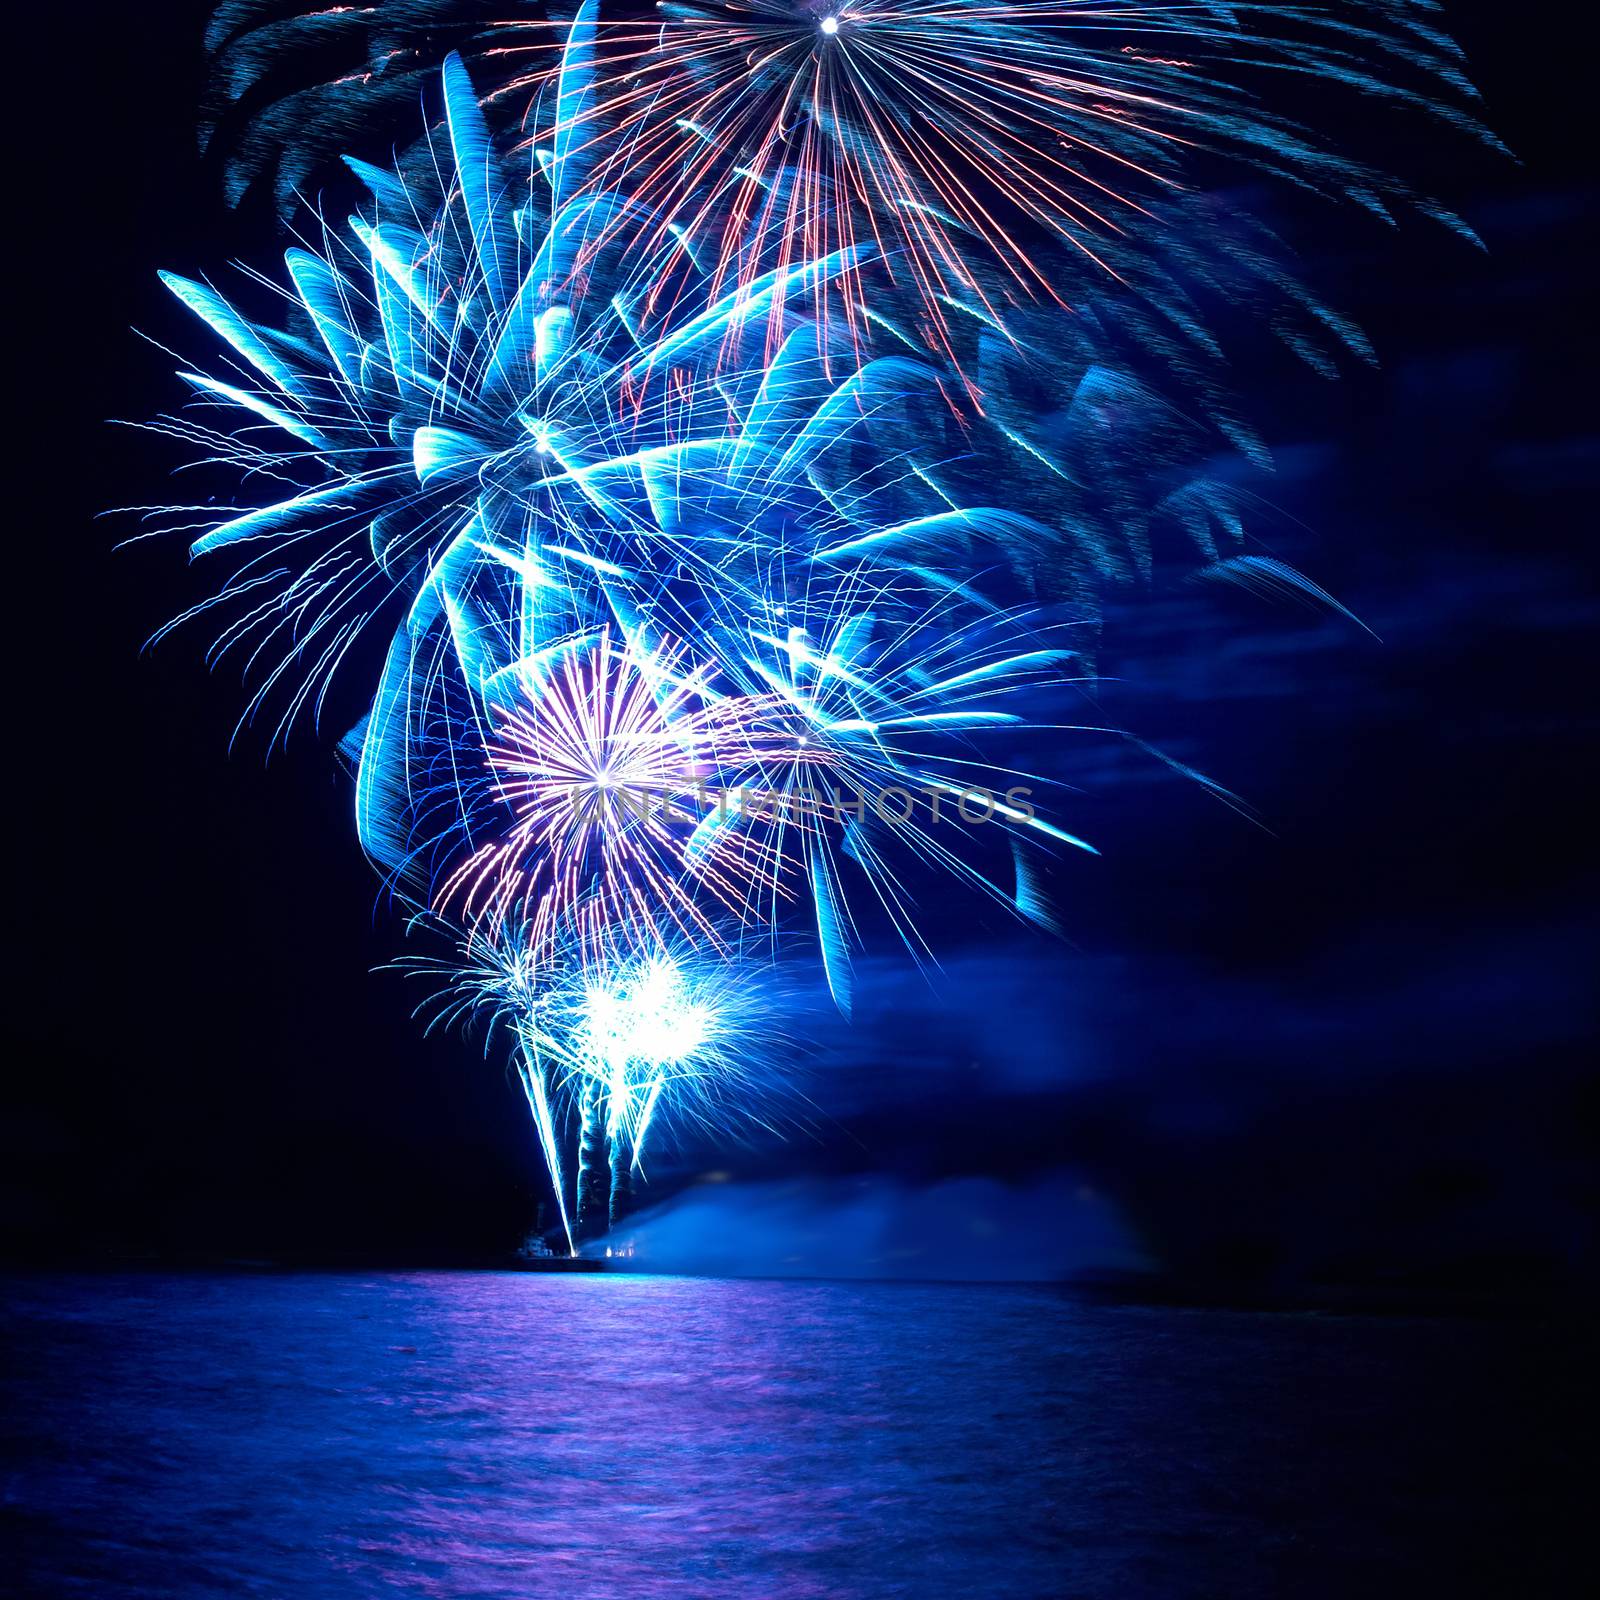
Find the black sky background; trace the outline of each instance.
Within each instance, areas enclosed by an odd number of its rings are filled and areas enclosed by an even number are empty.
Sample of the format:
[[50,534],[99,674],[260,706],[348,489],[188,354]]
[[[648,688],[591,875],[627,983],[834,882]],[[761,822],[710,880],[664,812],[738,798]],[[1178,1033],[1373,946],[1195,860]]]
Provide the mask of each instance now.
[[[873,962],[853,1029],[821,1022],[805,1075],[816,1127],[780,1146],[689,1151],[657,1176],[662,1194],[714,1168],[738,1181],[909,1193],[980,1177],[1022,1196],[1005,1225],[1050,1241],[1069,1223],[1039,1202],[1064,1173],[1115,1208],[1148,1262],[1192,1284],[1473,1286],[1508,1295],[1576,1284],[1592,1262],[1594,846],[1595,559],[1590,163],[1552,30],[1477,2],[1446,11],[1515,164],[1439,134],[1393,155],[1468,216],[1488,252],[1418,222],[1397,233],[1330,206],[1280,216],[1314,285],[1368,329],[1383,363],[1330,384],[1248,335],[1237,346],[1238,383],[1278,459],[1268,544],[1336,593],[1377,632],[1235,592],[1168,585],[1113,610],[1097,712],[1213,775],[1256,808],[1258,827],[1113,740],[1082,750],[1075,827],[1105,852],[1058,874],[1066,939],[1058,946],[965,916],[950,931],[944,977],[932,984]],[[227,746],[243,697],[234,672],[205,673],[201,631],[141,655],[144,638],[209,581],[165,544],[112,552],[134,527],[101,511],[173,496],[160,443],[106,424],[177,404],[171,363],[132,329],[192,351],[205,347],[154,280],[157,266],[218,276],[228,258],[268,260],[275,234],[266,207],[229,213],[193,142],[206,4],[77,7],[14,38],[12,382],[11,539],[11,953],[0,1189],[7,1249],[25,1255],[227,1252],[471,1253],[508,1243],[532,1220],[541,1181],[519,1094],[471,1042],[423,1035],[407,1014],[419,993],[380,967],[398,944],[357,847],[329,738],[298,737],[267,762],[264,733]]]

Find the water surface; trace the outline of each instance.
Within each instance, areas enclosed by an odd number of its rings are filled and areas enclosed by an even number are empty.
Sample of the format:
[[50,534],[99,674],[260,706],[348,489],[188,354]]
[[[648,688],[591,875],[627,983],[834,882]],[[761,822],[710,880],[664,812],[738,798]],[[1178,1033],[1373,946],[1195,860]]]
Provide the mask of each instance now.
[[413,1273],[403,1274],[32,1276],[5,1281],[3,1535],[22,1593],[121,1597],[292,1596],[830,1597],[1559,1594],[1570,1480],[1550,1449],[1564,1435],[1563,1341],[1538,1326],[1094,1306],[1047,1288]]

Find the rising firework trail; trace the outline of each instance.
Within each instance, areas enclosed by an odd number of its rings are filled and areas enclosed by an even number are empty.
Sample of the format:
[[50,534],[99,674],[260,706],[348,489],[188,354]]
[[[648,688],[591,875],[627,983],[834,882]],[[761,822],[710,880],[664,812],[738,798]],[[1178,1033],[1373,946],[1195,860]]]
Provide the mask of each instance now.
[[502,925],[491,939],[475,932],[463,933],[431,918],[420,918],[417,923],[429,935],[445,934],[454,947],[450,957],[413,956],[396,963],[400,970],[426,978],[436,986],[417,1011],[428,1016],[428,1027],[481,1028],[486,1055],[508,1034],[511,1042],[511,1063],[528,1104],[569,1253],[576,1253],[576,1236],[567,1199],[562,1146],[559,1094],[570,1065],[553,985],[523,927]]
[[580,1171],[578,1232],[619,1223],[631,1208],[636,1174],[642,1173],[647,1142],[662,1123],[691,1121],[710,1126],[723,1138],[741,1122],[769,1121],[785,1085],[773,1064],[776,1042],[772,1027],[759,1019],[775,998],[759,967],[702,958],[689,951],[658,950],[598,966],[576,976],[562,999],[568,1025],[570,1089],[581,1108],[583,1146],[592,1152],[587,1177]]
[[777,1131],[793,1091],[789,1065],[795,1049],[770,1018],[781,997],[763,966],[745,960],[703,956],[687,945],[638,947],[631,954],[582,965],[573,952],[536,956],[536,937],[526,925],[503,924],[490,937],[424,917],[413,931],[451,943],[446,956],[412,956],[396,965],[434,986],[419,1009],[432,1027],[480,1028],[486,1054],[509,1043],[511,1062],[528,1103],[569,1251],[623,1220],[645,1168],[647,1147],[676,1130],[698,1128],[724,1140],[748,1123]]

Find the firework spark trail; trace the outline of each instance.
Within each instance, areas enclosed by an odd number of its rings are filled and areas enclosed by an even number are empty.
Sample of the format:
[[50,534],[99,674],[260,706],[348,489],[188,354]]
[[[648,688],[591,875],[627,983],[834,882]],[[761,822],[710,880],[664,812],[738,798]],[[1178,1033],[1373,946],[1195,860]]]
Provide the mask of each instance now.
[[566,1201],[566,1182],[560,1152],[560,1139],[549,1095],[545,1052],[541,1048],[542,1041],[536,1033],[530,1035],[519,1029],[517,1071],[533,1116],[542,1154],[557,1203],[559,1217],[569,1254],[577,1255],[577,1241]]

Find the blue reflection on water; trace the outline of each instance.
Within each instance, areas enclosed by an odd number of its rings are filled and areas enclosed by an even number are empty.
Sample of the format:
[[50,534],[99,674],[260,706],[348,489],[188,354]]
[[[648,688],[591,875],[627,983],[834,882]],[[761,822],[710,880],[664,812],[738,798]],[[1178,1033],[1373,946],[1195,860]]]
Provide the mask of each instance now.
[[4,1530],[25,1592],[131,1596],[967,1596],[1428,1593],[1443,1548],[1470,1565],[1472,1539],[1494,1538],[1503,1501],[1447,1423],[1453,1386],[1501,1357],[1498,1328],[1086,1306],[1048,1288],[419,1273],[387,1275],[32,1277],[8,1283]]

